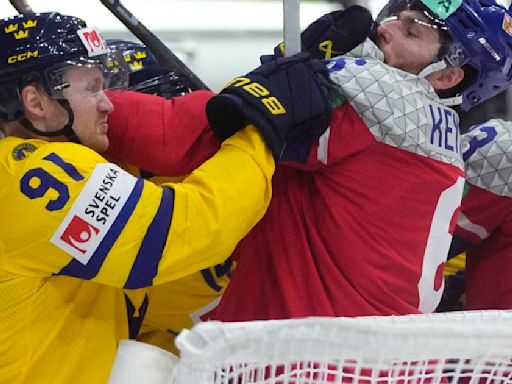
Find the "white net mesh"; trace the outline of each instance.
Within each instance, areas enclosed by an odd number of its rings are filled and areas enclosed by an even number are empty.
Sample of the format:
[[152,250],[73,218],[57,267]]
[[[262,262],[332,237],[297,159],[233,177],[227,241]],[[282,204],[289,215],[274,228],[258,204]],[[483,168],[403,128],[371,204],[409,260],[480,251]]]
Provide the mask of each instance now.
[[484,311],[441,314],[387,317],[337,318],[312,318],[289,320],[230,323],[210,322],[202,323],[179,335],[176,343],[182,353],[173,383],[178,384],[246,384],[250,383],[287,384],[318,384],[322,383],[365,384],[503,384],[512,383],[512,311]]

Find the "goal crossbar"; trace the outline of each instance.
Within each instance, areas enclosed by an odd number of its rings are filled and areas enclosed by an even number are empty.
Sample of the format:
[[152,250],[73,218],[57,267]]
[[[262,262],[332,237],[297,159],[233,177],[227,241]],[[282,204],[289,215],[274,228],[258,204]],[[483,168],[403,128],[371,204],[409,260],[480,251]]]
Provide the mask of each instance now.
[[177,337],[176,344],[180,351],[180,360],[173,382],[177,384],[189,383],[200,384],[222,383],[239,384],[257,383],[304,384],[342,383],[347,384],[421,384],[447,383],[460,384],[512,384],[512,311],[474,311],[424,315],[346,318],[329,318],[319,317],[299,319],[230,323],[212,322],[200,323],[191,330],[185,330]]

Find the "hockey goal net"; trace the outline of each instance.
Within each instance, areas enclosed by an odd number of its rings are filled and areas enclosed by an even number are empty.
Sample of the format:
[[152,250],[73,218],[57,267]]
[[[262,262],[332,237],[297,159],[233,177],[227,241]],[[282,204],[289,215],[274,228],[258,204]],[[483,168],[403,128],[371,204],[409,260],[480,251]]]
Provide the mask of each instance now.
[[512,384],[512,311],[483,311],[438,314],[382,317],[338,318],[315,318],[237,323],[205,322],[181,333],[175,341],[180,351],[180,361],[171,381],[175,384],[318,384],[322,383],[367,384]]

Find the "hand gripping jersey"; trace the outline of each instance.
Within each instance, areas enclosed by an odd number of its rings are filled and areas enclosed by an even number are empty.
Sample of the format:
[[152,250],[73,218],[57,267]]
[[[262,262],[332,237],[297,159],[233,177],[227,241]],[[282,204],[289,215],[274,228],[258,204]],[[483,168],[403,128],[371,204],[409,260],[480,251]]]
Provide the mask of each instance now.
[[426,80],[385,65],[374,53],[381,53],[368,41],[353,52],[366,58],[340,57],[328,62],[332,78],[349,102],[336,109],[331,125],[312,150],[307,164],[286,164],[278,167],[273,183],[274,195],[266,215],[238,246],[234,255],[237,268],[219,306],[212,313],[212,318],[227,321],[288,318],[318,315],[333,316],[385,315],[430,312],[436,308],[443,290],[443,268],[450,243],[463,189],[463,176],[458,119],[454,111],[441,104],[434,91]]
[[[254,127],[249,128],[225,141],[219,153],[180,183],[164,183],[160,187],[132,176],[86,147],[70,143],[54,143],[10,137],[0,140],[0,161],[2,216],[0,223],[0,303],[2,320],[0,324],[0,383],[102,383],[107,381],[119,339],[136,336],[147,306],[146,287],[178,279],[225,260],[225,255],[231,253],[237,242],[263,214],[271,195],[270,180],[274,167],[272,158]],[[226,170],[230,170],[230,177],[226,181]]]
[[[457,114],[440,103],[434,91],[425,80],[387,66],[375,57],[376,48],[368,41],[363,47],[365,59],[348,57],[330,61],[332,76],[350,102],[336,109],[330,127],[313,148],[306,164],[289,163],[279,165],[273,182],[274,192],[270,207],[263,219],[238,246],[234,255],[237,267],[219,307],[212,317],[224,320],[250,320],[322,315],[334,316],[379,315],[430,312],[436,307],[443,289],[442,272],[462,194],[463,176]],[[109,119],[112,147],[119,157],[158,174],[187,172],[186,159],[190,155],[194,162],[206,159],[217,146],[207,128],[203,113],[204,103],[198,101],[202,95],[196,92],[173,100],[156,100],[128,93],[114,101],[115,110]],[[172,116],[180,117],[180,111],[197,108],[187,125],[173,124]],[[142,116],[147,120],[146,129],[137,131],[137,122]],[[164,155],[173,152],[184,153],[185,160]],[[166,138],[181,137],[181,146]],[[288,150],[303,150],[299,145],[288,145]]]
[[[153,181],[169,179],[179,180],[214,154],[220,145],[210,129],[204,112],[206,103],[214,94],[207,91],[197,91],[181,97],[176,97],[170,100],[138,93],[109,91],[109,97],[115,105],[115,110],[109,117],[109,138],[111,142],[108,155],[117,162],[127,162],[137,165],[152,174],[160,176],[149,178]],[[148,289],[148,308],[137,340],[156,345],[175,353],[174,336],[184,328],[189,328],[214,306],[218,303],[220,296],[229,282],[233,264],[229,260],[194,274]],[[140,129],[141,121],[145,122],[145,129]]]
[[512,286],[510,278],[512,271],[510,256],[512,249],[512,123],[496,119],[475,126],[462,136],[463,150],[467,181],[466,186],[467,191],[462,202],[461,211],[450,252],[454,255],[466,249],[465,293],[466,297],[466,309],[512,309],[512,297],[510,293]]

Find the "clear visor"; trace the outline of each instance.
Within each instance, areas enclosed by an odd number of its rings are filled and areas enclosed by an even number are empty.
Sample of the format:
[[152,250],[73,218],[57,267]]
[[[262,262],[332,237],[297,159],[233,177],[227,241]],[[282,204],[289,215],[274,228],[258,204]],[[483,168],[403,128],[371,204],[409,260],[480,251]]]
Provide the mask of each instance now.
[[57,99],[62,98],[66,98],[66,93],[73,92],[96,94],[109,89],[125,89],[128,87],[129,71],[123,60],[118,57],[119,53],[112,52],[108,55],[104,55],[93,60],[89,58],[80,58],[76,60],[69,60],[47,69],[45,73],[48,90],[51,96]]
[[149,94],[158,95],[167,98],[184,95],[190,92],[189,88],[185,85],[181,79],[174,74],[170,73],[164,75],[158,76],[133,85],[128,88],[131,90]]
[[394,15],[387,17],[379,22],[383,25],[389,22],[397,20],[401,22],[404,27],[404,29],[409,30],[414,27],[421,28],[428,28],[436,31],[443,30],[447,30],[447,27],[441,24],[432,21],[419,11],[409,10],[404,10]]
[[161,84],[167,80],[164,76],[157,76],[159,77],[154,77],[134,85],[130,86],[129,89],[134,91],[138,91],[146,93],[154,93],[152,92],[147,92],[148,89],[154,90],[155,89]]
[[381,25],[396,20],[401,21],[404,26],[404,29],[409,29],[415,26],[438,31],[446,31],[448,29],[444,22],[436,17],[433,13],[427,10],[419,0],[392,0],[384,7],[376,18],[376,22]]
[[[375,39],[380,48],[380,39],[386,35],[379,36],[378,27],[381,26],[387,29],[400,32],[405,38],[403,41],[403,47],[399,51],[395,50],[394,55],[399,56],[402,62],[407,62],[416,61],[425,67],[424,62],[429,64],[442,61],[445,54],[452,42],[448,28],[445,22],[439,19],[418,0],[391,0],[381,11],[376,19]],[[404,66],[400,68],[412,73],[418,73],[419,65]]]

